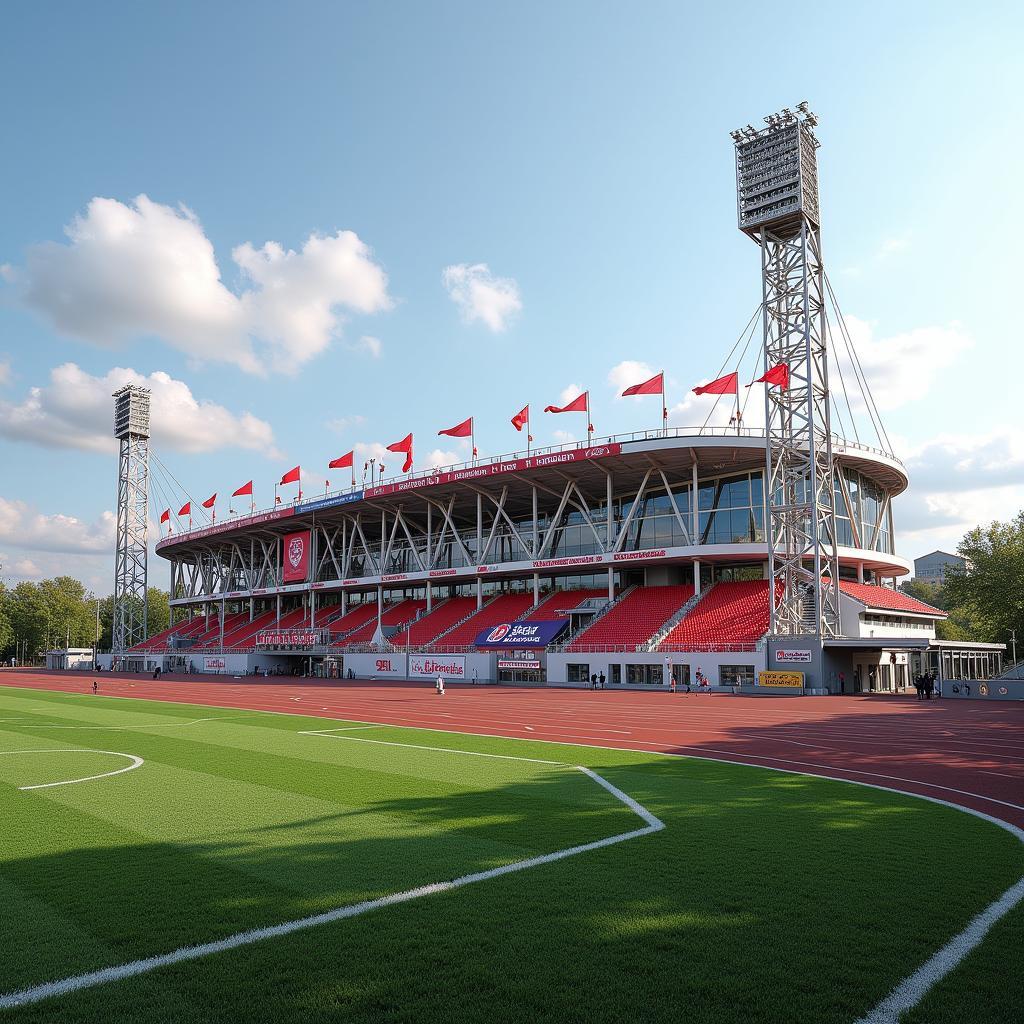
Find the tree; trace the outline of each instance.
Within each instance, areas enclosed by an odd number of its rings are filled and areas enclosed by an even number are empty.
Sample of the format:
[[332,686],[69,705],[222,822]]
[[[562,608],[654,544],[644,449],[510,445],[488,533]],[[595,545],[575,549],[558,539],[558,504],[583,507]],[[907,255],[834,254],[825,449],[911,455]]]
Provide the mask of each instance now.
[[966,533],[956,550],[966,561],[966,566],[948,571],[945,589],[949,605],[977,627],[974,639],[992,642],[1006,642],[1011,631],[1016,629],[1018,637],[1024,636],[1024,510],[1007,523],[994,522],[986,527],[977,527]]

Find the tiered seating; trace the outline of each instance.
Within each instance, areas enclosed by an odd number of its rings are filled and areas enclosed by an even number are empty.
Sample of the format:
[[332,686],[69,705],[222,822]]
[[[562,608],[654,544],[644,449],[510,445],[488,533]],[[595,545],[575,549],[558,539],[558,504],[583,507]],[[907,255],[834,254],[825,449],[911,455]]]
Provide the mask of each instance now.
[[693,596],[694,587],[687,585],[638,587],[629,593],[615,606],[596,622],[581,632],[566,648],[570,651],[584,649],[592,645],[634,648],[650,640],[657,630]]
[[[210,628],[195,636],[193,649],[202,649],[220,646],[221,631],[218,617],[215,615],[210,617]],[[248,622],[248,611],[228,614],[224,621],[224,633],[225,637],[238,626]]]
[[841,592],[870,608],[930,616],[945,617],[946,613],[936,608],[893,589],[877,585],[863,584],[852,581],[841,580],[839,584]]
[[348,634],[370,621],[376,622],[377,610],[376,602],[367,601],[351,606],[346,613],[331,620],[328,624],[332,644],[339,642]]
[[659,649],[699,646],[705,647],[717,644],[754,643],[769,630],[769,580],[755,581],[719,582],[707,590],[691,611],[675,626],[659,645]]
[[254,644],[245,642],[254,639],[256,633],[267,628],[271,628],[276,616],[276,610],[272,609],[255,617],[251,622],[247,621],[229,633],[225,632],[224,643],[224,648],[241,648],[250,647]]
[[553,591],[541,600],[535,609],[526,616],[524,621],[532,621],[545,620],[564,617],[563,613],[566,613],[578,607],[587,600],[607,597],[607,588],[600,589],[558,590]]
[[[381,615],[381,625],[387,627],[400,626],[409,622],[427,605],[424,599],[407,599],[385,607]],[[368,643],[372,642],[377,629],[376,605],[371,605],[372,612],[368,619],[340,642],[344,647],[351,644]]]
[[439,639],[441,645],[472,645],[479,633],[486,629],[501,623],[512,622],[533,605],[533,594],[529,593],[513,593],[500,595],[490,601],[463,623]]
[[199,616],[194,618],[177,623],[133,646],[130,650],[135,652],[159,650],[166,649],[172,636],[177,637],[186,637],[202,631],[205,621],[203,617]]
[[469,614],[476,608],[476,597],[453,597],[434,607],[431,613],[418,620],[391,638],[391,642],[397,646],[423,646],[428,644]]

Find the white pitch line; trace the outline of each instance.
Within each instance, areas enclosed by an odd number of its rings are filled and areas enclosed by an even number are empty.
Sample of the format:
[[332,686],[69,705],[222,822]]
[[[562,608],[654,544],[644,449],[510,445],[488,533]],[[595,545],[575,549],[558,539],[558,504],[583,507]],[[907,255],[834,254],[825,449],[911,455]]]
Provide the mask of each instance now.
[[338,736],[326,730],[299,731],[299,735],[321,735],[327,738],[382,745],[396,746],[405,748],[490,758],[529,762],[549,765],[568,766],[567,762],[563,762],[518,756],[497,754],[449,748],[412,744],[350,736]]
[[21,791],[49,788],[96,780],[121,774],[138,768],[144,763],[144,759],[135,755],[119,752],[98,750],[90,748],[32,748],[16,750],[0,751],[0,755],[5,754],[30,753],[97,753],[129,758],[133,763],[123,768],[112,771],[85,777],[43,784],[39,784],[17,787]]
[[[35,986],[0,996],[0,1010],[26,1005],[110,982],[137,976],[159,968],[197,959],[329,923],[358,916],[371,911],[454,890],[478,882],[529,869],[654,833],[665,829],[664,823],[636,801],[593,771],[582,766],[575,767],[599,784],[645,822],[644,827],[612,836],[478,872],[464,875],[450,881],[433,883],[412,889],[272,926],[245,931],[213,942],[179,948],[171,952]],[[465,754],[477,753],[444,748],[425,748]],[[540,761],[546,764],[561,764],[557,762]],[[522,758],[511,758],[517,760],[538,760]]]

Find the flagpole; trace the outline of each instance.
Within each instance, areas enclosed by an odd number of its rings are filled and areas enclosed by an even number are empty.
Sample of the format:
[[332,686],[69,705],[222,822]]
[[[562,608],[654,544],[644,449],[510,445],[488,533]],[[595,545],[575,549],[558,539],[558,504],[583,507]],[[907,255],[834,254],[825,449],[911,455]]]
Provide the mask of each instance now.
[[592,426],[589,407],[589,388],[586,393],[586,408],[587,426],[588,446],[592,441]]
[[528,404],[527,409],[526,427],[527,425],[527,455],[530,456],[530,445],[532,437],[530,418],[530,410]]
[[470,417],[471,435],[471,460],[474,465],[476,461],[475,428],[475,417]]
[[662,373],[662,386],[661,390],[662,404],[662,429],[664,434],[667,434],[668,424],[668,414],[665,391],[664,370]]

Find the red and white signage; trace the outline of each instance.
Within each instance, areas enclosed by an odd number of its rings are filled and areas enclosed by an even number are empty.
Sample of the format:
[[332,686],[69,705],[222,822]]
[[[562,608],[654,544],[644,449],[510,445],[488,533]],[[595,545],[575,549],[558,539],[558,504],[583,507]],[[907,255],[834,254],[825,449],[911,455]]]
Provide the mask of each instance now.
[[499,670],[538,669],[542,667],[539,659],[498,659],[497,664]]
[[224,657],[212,656],[206,656],[204,659],[204,671],[209,672],[220,672],[226,670],[226,660]]
[[323,643],[322,630],[270,630],[257,633],[255,640],[255,646],[271,646],[310,647]]
[[605,445],[595,446],[504,461],[499,461],[452,471],[395,482],[365,489],[364,497],[369,498],[481,478],[498,474],[510,473],[617,455],[621,454],[621,445],[616,442]]
[[410,678],[434,678],[441,676],[447,679],[462,679],[466,677],[465,656],[455,656],[427,655],[423,656],[409,655],[408,674]]
[[282,550],[283,554],[283,583],[303,582],[308,578],[309,572],[311,536],[311,530],[304,530],[288,534],[284,537]]
[[776,663],[810,663],[812,659],[811,651],[807,649],[777,649],[774,653]]

